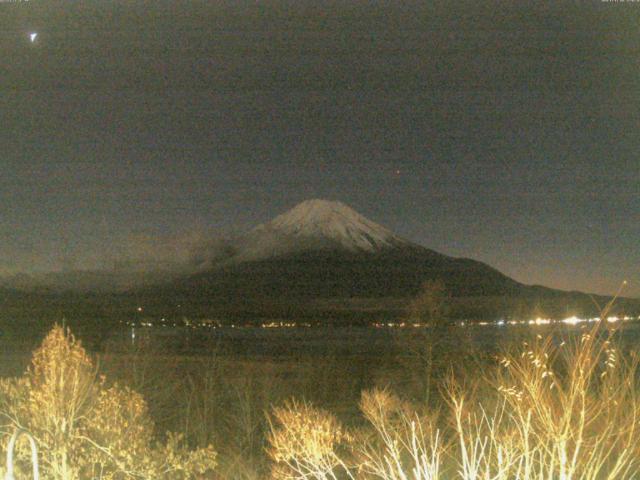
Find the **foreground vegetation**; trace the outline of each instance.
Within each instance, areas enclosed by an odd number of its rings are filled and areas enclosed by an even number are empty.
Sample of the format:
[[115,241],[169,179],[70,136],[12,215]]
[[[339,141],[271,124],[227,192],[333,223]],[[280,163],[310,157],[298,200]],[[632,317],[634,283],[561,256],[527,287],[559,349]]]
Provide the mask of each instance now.
[[640,467],[640,445],[635,441],[640,411],[640,399],[636,382],[637,363],[635,357],[623,357],[606,334],[596,329],[582,335],[577,343],[555,343],[550,339],[539,338],[532,344],[526,344],[521,352],[503,355],[495,369],[482,375],[481,379],[462,384],[452,377],[443,388],[440,405],[435,406],[405,402],[391,391],[380,389],[363,392],[360,407],[367,424],[362,428],[350,430],[342,426],[334,416],[309,404],[293,401],[273,410],[269,453],[274,462],[273,477],[281,479],[446,479],[607,479],[636,478]]
[[[640,446],[634,440],[638,427],[640,404],[635,351],[619,346],[615,333],[602,322],[570,338],[538,336],[499,352],[464,359],[446,349],[431,350],[441,338],[423,335],[405,347],[412,352],[397,360],[397,368],[391,375],[372,374],[365,379],[346,362],[328,356],[315,371],[295,363],[298,373],[285,381],[243,365],[214,355],[199,359],[165,359],[157,352],[106,353],[93,360],[71,333],[55,326],[34,354],[25,375],[0,381],[0,418],[3,458],[10,435],[19,427],[31,433],[38,444],[42,479],[64,480],[81,479],[374,479],[391,480],[614,479],[636,478],[640,473]],[[30,478],[27,442],[18,444],[18,478]]]
[[[9,438],[16,429],[26,430],[35,440],[38,447],[40,468],[43,479],[102,479],[139,478],[170,479],[191,478],[213,470],[216,464],[216,452],[210,447],[189,451],[182,445],[182,435],[168,433],[165,443],[160,443],[156,437],[146,402],[141,395],[128,388],[113,384],[109,385],[104,377],[98,375],[92,361],[74,336],[56,325],[34,353],[31,364],[23,377],[5,379],[0,382],[0,415],[5,449]],[[20,444],[21,449],[17,453],[19,474],[25,477],[31,470],[28,444]]]

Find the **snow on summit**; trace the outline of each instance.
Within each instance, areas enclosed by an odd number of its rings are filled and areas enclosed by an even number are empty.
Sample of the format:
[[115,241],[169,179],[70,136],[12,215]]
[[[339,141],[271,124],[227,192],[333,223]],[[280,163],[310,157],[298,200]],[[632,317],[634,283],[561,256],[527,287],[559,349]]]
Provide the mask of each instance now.
[[275,232],[293,238],[299,238],[305,240],[330,241],[350,250],[358,250],[371,251],[391,247],[406,242],[396,236],[389,230],[369,220],[341,202],[316,199],[302,202],[287,212],[278,216],[268,223],[255,229]]

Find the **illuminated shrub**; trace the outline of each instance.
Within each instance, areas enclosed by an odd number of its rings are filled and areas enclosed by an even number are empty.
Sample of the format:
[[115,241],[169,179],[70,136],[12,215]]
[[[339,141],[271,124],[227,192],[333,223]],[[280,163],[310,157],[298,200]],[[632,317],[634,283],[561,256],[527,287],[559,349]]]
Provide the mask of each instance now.
[[387,390],[376,389],[363,392],[360,407],[363,414],[368,421],[370,428],[362,430],[357,446],[357,457],[359,461],[360,470],[365,478],[374,478],[396,480],[434,480],[438,478],[440,470],[442,447],[440,443],[440,435],[436,425],[435,419],[419,414],[414,407]]
[[[492,440],[475,461],[467,461],[470,471],[479,470],[482,475],[497,478],[518,478],[603,479],[637,478],[640,452],[636,439],[640,414],[640,400],[637,382],[637,362],[631,353],[624,355],[612,340],[612,336],[599,325],[575,341],[558,343],[540,336],[533,342],[524,343],[520,352],[503,357],[497,375],[485,380],[495,386],[496,394],[491,413],[476,408],[475,421],[463,413],[461,396],[454,404],[460,439],[485,435]],[[466,451],[471,452],[471,443],[467,440]]]
[[348,470],[339,453],[347,446],[350,438],[338,421],[334,416],[322,410],[305,403],[300,403],[294,400],[286,403],[283,407],[274,408],[270,435],[268,439],[270,444],[269,453],[275,464],[272,474],[272,478],[280,480],[289,479],[311,479],[318,480],[342,478],[341,474],[348,474]]
[[[33,355],[30,367],[22,378],[0,380],[0,410],[4,435],[3,444],[5,448],[9,437],[16,428],[23,428],[33,435],[38,445],[42,478],[56,480],[105,479],[188,479],[214,469],[216,455],[212,448],[190,451],[183,447],[181,436],[169,435],[166,444],[161,445],[155,440],[153,423],[149,417],[146,403],[140,395],[130,389],[116,385],[108,386],[105,378],[97,375],[92,361],[74,336],[56,325]],[[18,466],[23,465],[29,457],[22,444],[18,451]]]
[[614,335],[600,325],[571,342],[539,337],[532,342],[524,343],[519,351],[501,356],[494,364],[484,362],[468,373],[465,384],[452,380],[442,389],[444,402],[442,412],[429,411],[429,404],[420,409],[387,390],[377,389],[363,393],[360,408],[367,422],[349,438],[348,449],[343,447],[343,430],[331,415],[306,405],[292,402],[274,410],[275,423],[270,437],[271,453],[278,479],[439,480],[449,479],[534,480],[544,479],[575,480],[623,480],[640,478],[640,445],[637,441],[640,417],[637,359],[633,351],[625,353],[613,342]]

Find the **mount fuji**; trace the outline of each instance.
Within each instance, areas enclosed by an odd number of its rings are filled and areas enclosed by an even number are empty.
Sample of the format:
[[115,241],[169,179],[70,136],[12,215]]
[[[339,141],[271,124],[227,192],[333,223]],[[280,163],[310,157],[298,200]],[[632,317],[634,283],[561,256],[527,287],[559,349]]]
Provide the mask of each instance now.
[[[24,310],[24,304],[42,305],[45,313],[51,304],[60,305],[60,312],[95,311],[95,307],[126,316],[143,304],[145,315],[178,318],[217,318],[222,322],[234,319],[251,322],[269,318],[358,323],[387,318],[403,318],[410,303],[426,280],[439,280],[445,285],[450,318],[527,318],[534,315],[566,316],[570,314],[594,314],[593,301],[586,293],[562,291],[518,282],[488,265],[472,259],[447,256],[405,239],[340,202],[315,199],[305,201],[273,219],[231,239],[201,243],[190,254],[188,262],[166,271],[135,272],[120,279],[107,272],[65,272],[45,278],[41,290],[11,285],[11,295],[0,295],[0,300]],[[616,303],[629,311],[640,312],[640,302],[622,298]],[[595,297],[602,304],[609,300],[605,297]]]
[[283,236],[289,236],[292,240],[317,242],[319,245],[323,243],[351,251],[365,251],[369,252],[401,246],[409,243],[385,228],[364,217],[348,206],[338,201],[329,201],[316,199],[302,202],[289,211],[278,216],[269,223],[258,226],[253,232],[257,235],[268,232],[276,232]]
[[[489,266],[473,260],[449,257],[404,239],[386,228],[368,219],[341,202],[316,199],[305,201],[270,221],[260,225],[234,240],[221,256],[214,256],[207,269],[189,278],[202,280],[237,271],[253,271],[256,275],[246,283],[253,284],[262,276],[258,273],[270,271],[271,290],[275,290],[280,272],[288,277],[305,278],[309,296],[322,295],[333,289],[349,295],[359,295],[370,291],[374,284],[377,296],[393,291],[408,293],[419,286],[420,281],[435,277],[447,276],[451,284],[464,283],[465,294],[481,285],[486,291],[488,279],[493,286],[490,293],[512,292],[521,285]],[[305,288],[285,282],[282,293],[302,292]]]
[[359,253],[375,253],[410,245],[408,241],[402,239],[386,228],[371,221],[341,202],[315,199],[304,201],[288,211],[276,217],[269,222],[259,225],[246,234],[234,239],[234,247],[226,250],[227,254],[231,253],[230,258],[222,259],[233,263],[260,260],[311,251],[325,251]]
[[396,316],[405,309],[409,299],[415,295],[426,280],[439,280],[444,283],[451,302],[453,316],[486,318],[507,315],[518,308],[530,312],[540,309],[562,315],[569,307],[583,311],[593,306],[587,294],[560,291],[540,286],[525,285],[481,262],[466,258],[456,258],[439,253],[400,237],[388,229],[366,218],[341,202],[315,199],[302,202],[288,211],[236,238],[201,265],[198,272],[178,279],[162,287],[152,287],[138,293],[150,301],[158,297],[171,298],[177,303],[192,305],[200,314],[243,315],[247,318],[266,317],[292,317],[299,318],[343,315],[360,318],[382,314]]

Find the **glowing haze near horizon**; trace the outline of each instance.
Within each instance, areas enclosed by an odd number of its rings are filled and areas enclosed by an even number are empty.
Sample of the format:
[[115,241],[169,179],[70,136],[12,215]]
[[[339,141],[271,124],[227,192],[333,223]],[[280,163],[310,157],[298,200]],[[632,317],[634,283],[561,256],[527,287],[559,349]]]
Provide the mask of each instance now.
[[255,5],[225,2],[39,2],[0,3],[0,241],[0,273],[107,267],[120,257],[176,255],[192,241],[260,223],[311,197],[339,200],[404,237],[445,254],[478,258],[522,282],[611,294],[624,278],[631,282],[626,294],[640,296],[640,129],[640,4],[599,2],[570,5],[553,3],[517,8],[504,3],[450,2],[435,3],[295,2],[269,1]]

